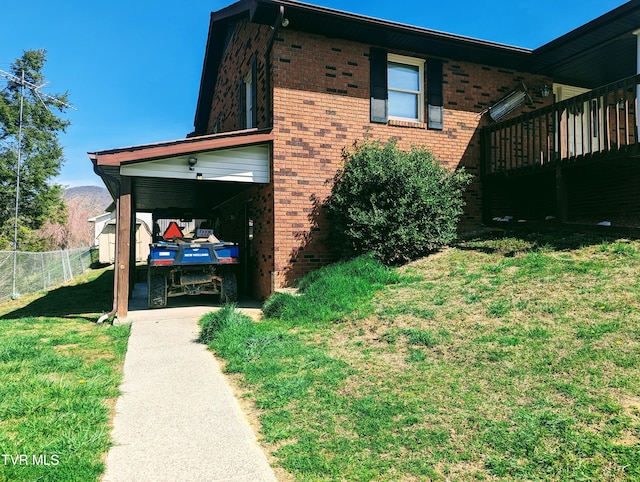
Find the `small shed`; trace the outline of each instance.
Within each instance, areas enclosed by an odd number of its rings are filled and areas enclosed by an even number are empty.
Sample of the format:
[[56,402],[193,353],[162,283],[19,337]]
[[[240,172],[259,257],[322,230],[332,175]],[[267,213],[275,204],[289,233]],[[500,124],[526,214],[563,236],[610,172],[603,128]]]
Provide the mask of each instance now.
[[[107,212],[89,219],[88,221],[94,223],[94,246],[98,247],[99,255],[99,262],[103,264],[113,264],[115,260],[116,226],[115,211]],[[136,216],[135,240],[136,238],[136,262],[141,262],[146,261],[149,253],[149,245],[152,241],[151,220],[151,214],[141,213]]]

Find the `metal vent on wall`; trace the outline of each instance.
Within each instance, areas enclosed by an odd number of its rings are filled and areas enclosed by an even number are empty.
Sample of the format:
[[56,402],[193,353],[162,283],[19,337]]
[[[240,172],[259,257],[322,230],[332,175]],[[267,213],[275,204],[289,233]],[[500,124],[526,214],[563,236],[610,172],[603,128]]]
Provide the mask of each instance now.
[[489,108],[489,114],[492,120],[497,121],[524,103],[524,102],[527,97],[526,91],[514,91],[498,102]]

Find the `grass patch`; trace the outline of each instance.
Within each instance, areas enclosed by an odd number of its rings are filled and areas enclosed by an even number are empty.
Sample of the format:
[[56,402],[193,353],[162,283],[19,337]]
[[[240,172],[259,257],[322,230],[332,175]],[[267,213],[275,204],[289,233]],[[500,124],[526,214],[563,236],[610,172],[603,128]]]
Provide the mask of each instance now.
[[[103,458],[110,446],[110,423],[121,377],[121,372],[130,327],[97,326],[92,322],[101,314],[88,312],[86,307],[93,307],[110,299],[111,290],[102,291],[101,283],[111,275],[102,271],[90,271],[71,285],[60,288],[65,294],[64,306],[57,306],[55,310],[60,316],[50,316],[51,294],[34,295],[0,305],[0,407],[0,445],[2,453],[15,457],[0,459],[0,481],[81,481],[98,480],[104,469]],[[90,303],[87,293],[93,293]]]
[[304,281],[301,296],[276,296],[266,305],[270,316],[262,322],[215,323],[222,327],[210,346],[228,361],[227,370],[239,373],[260,414],[264,446],[296,480],[640,480],[640,279],[640,242],[581,235],[558,237],[530,234],[521,238],[479,237],[373,279],[366,289],[350,289],[341,303],[331,303],[335,268],[340,273],[338,287],[360,286],[361,280],[349,280],[357,270],[345,264],[326,268]]
[[352,261],[336,264],[311,273],[299,282],[299,294],[277,293],[268,299],[263,308],[265,316],[298,323],[339,322],[346,315],[355,316],[368,314],[372,309],[370,302],[376,292],[386,285],[400,282],[400,276],[394,271],[383,266],[370,257],[364,256]]
[[101,315],[110,311],[112,307],[113,281],[113,268],[105,269],[89,270],[66,284],[39,294],[26,295],[12,301],[0,303],[0,319],[19,319],[29,317],[37,317],[48,316],[60,318],[72,318],[96,320]]

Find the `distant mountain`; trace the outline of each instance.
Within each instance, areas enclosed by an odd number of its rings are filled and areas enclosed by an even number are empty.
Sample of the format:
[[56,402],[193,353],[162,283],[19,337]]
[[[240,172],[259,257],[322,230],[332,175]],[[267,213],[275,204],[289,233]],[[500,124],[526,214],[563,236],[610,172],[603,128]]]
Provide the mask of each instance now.
[[106,188],[97,186],[79,186],[75,187],[69,188],[64,191],[63,198],[66,203],[75,205],[74,200],[81,199],[83,203],[80,205],[86,206],[87,210],[93,213],[88,217],[91,217],[105,212],[113,200]]

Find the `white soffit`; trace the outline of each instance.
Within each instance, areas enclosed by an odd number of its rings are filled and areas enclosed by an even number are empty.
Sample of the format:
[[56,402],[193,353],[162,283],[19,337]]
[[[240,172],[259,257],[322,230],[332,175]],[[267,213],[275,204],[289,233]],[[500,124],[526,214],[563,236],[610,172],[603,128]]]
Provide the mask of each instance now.
[[[120,167],[120,174],[124,176],[181,179],[189,179],[207,181],[224,181],[250,183],[269,183],[270,145],[264,145],[248,146],[197,153],[162,159],[125,164]],[[190,159],[196,159],[195,163],[190,170]]]

